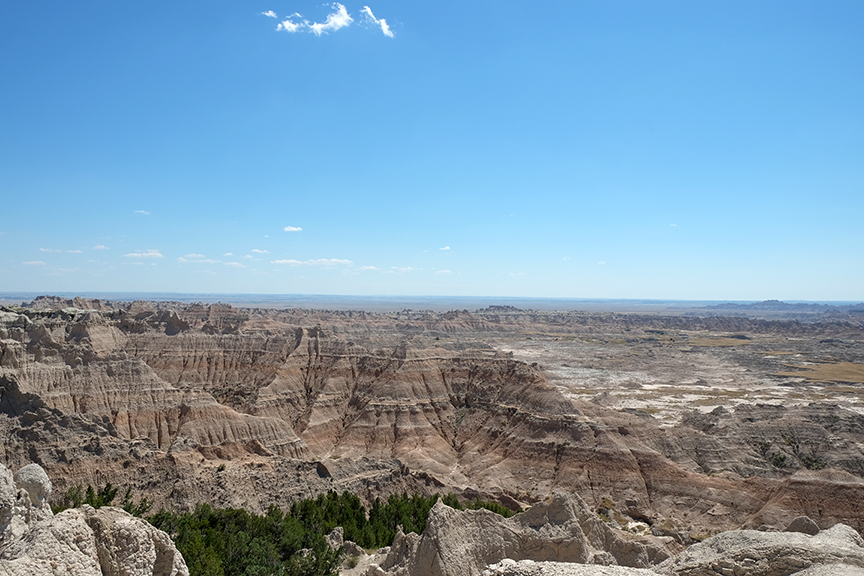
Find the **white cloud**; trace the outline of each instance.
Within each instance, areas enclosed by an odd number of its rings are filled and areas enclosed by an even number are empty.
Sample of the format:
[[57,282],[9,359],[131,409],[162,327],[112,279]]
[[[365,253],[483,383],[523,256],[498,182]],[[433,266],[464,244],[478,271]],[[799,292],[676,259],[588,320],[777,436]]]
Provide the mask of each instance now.
[[402,273],[406,273],[415,270],[415,268],[409,266],[407,267],[403,267],[391,266],[391,270]]
[[675,223],[671,224],[670,223],[670,227],[677,227],[677,224],[673,224]]
[[324,23],[313,23],[308,25],[312,32],[319,36],[323,33],[328,32],[335,31],[348,26],[353,22],[353,18],[348,13],[344,5],[335,2],[331,7],[336,11],[329,13]]
[[449,246],[445,246],[441,248],[438,250],[445,251],[449,251],[451,248]]
[[92,247],[91,249],[94,250],[106,250],[110,249],[106,246],[101,244],[97,244],[97,245]]
[[157,250],[151,249],[145,252],[131,253],[125,254],[124,257],[137,258],[161,258],[164,256]]
[[[311,32],[320,37],[323,33],[335,32],[352,24],[354,20],[343,4],[337,2],[331,5],[332,12],[328,14],[324,22],[311,22],[303,17],[298,13],[291,14],[277,24],[276,30],[292,33],[301,32]],[[385,19],[375,17],[370,7],[364,6],[361,12],[364,16],[365,22],[379,28],[384,35],[392,38],[395,35]],[[260,14],[274,18],[278,17],[274,11],[260,12]]]
[[448,269],[444,269],[442,270],[437,271],[433,274],[438,275],[445,275],[450,274],[453,272],[452,271]]
[[292,21],[290,17],[277,25],[277,31],[285,31],[291,33],[297,32],[304,24],[299,24]]
[[207,264],[219,263],[219,260],[208,259],[202,254],[196,254],[188,254],[182,257],[177,258],[177,262],[192,263],[209,263]]
[[362,266],[358,269],[361,270],[365,270],[376,271],[380,270],[380,268],[373,266]]
[[311,265],[321,265],[325,266],[336,265],[342,265],[353,266],[353,261],[345,259],[315,259],[305,261],[304,264]]
[[329,266],[342,265],[351,266],[353,265],[353,261],[345,259],[311,259],[303,261],[292,259],[284,259],[280,260],[274,260],[270,262],[273,264],[285,264],[293,266],[299,266],[303,265],[314,266]]
[[80,253],[83,251],[79,250],[69,250],[55,249],[42,248],[38,249],[42,252],[55,253]]
[[45,264],[44,262],[40,261],[25,261],[27,262],[22,262],[23,265],[30,266],[44,266]]
[[224,256],[233,256],[233,253],[229,252],[227,252],[222,255]]
[[302,231],[302,227],[286,226],[284,229],[285,232],[297,232]]
[[148,215],[152,214],[148,211],[142,210],[136,210],[134,212],[137,214]]
[[253,253],[264,254],[269,253],[269,251],[265,249],[252,249],[251,252]]
[[78,268],[59,268],[50,271],[47,275],[56,276],[61,276],[76,272],[78,271]]
[[372,11],[368,6],[364,6],[361,12],[366,15],[366,20],[380,27],[384,35],[392,38],[394,35],[392,31],[386,21],[386,19],[379,19],[375,17]]
[[251,259],[249,260],[253,259],[253,256],[249,255],[244,255],[243,258],[246,259]]
[[223,265],[236,268],[245,268],[245,267],[242,263],[236,262],[230,261],[232,262],[227,262],[223,263]]
[[605,261],[601,261],[597,263],[600,265],[604,265],[606,264]]

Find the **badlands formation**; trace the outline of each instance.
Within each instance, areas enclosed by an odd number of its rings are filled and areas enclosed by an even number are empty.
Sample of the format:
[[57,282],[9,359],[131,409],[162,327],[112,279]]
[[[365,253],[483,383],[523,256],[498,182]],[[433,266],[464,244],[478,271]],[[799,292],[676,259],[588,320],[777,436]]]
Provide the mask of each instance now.
[[353,491],[367,501],[396,492],[454,493],[526,508],[557,493],[578,495],[596,525],[660,542],[667,554],[728,529],[781,530],[803,515],[824,532],[839,522],[861,532],[864,527],[864,319],[854,308],[840,317],[764,320],[741,316],[678,316],[534,312],[498,306],[476,311],[382,313],[239,309],[226,305],[106,301],[42,297],[27,305],[0,309],[0,427],[3,463],[14,471],[35,461],[53,478],[55,503],[70,486],[112,483],[174,510],[189,510],[198,502],[262,512],[272,503],[287,509],[292,500],[332,489]]

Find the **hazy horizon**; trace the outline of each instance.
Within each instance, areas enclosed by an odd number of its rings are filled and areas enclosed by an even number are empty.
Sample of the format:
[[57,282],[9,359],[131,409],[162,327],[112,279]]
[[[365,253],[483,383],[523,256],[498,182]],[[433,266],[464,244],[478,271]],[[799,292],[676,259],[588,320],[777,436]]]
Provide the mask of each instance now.
[[[719,304],[753,304],[761,301],[645,299],[568,298],[465,296],[420,296],[292,294],[169,293],[137,292],[59,292],[50,294],[31,292],[0,292],[0,303],[6,305],[29,302],[39,296],[56,296],[64,298],[81,297],[126,302],[138,300],[157,301],[175,301],[185,303],[223,303],[242,308],[289,308],[343,310],[363,310],[377,312],[405,310],[429,310],[440,312],[458,309],[476,310],[492,306],[513,306],[524,310],[557,311],[615,312],[652,313],[678,313],[703,309],[707,306],[715,306]],[[782,301],[788,304],[819,304],[833,306],[846,306],[862,303],[858,301]]]

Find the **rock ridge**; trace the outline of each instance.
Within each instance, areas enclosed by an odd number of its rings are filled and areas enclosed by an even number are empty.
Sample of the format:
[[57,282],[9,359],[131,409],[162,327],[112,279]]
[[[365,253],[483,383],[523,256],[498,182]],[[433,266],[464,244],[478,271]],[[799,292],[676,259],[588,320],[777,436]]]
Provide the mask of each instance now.
[[79,509],[68,509],[54,516],[48,503],[52,489],[51,481],[39,464],[28,464],[13,475],[0,463],[0,573],[14,576],[188,576],[188,570],[182,557],[167,534],[118,508],[106,507],[95,509],[86,505]]

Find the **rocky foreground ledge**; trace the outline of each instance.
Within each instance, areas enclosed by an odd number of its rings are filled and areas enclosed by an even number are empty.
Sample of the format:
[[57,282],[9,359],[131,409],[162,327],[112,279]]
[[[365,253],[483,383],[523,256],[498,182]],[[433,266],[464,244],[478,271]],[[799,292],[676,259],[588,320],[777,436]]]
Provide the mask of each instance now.
[[[864,539],[852,528],[841,523],[823,530],[806,517],[798,517],[782,532],[739,530],[724,532],[684,549],[671,537],[639,536],[612,528],[596,516],[576,494],[557,494],[508,519],[486,510],[456,511],[439,501],[431,511],[424,534],[398,532],[392,546],[371,558],[359,547],[340,540],[334,544],[356,558],[347,560],[345,573],[372,576],[773,576],[864,576]],[[35,463],[23,467],[14,475],[0,463],[0,575],[9,576],[188,576],[189,572],[183,558],[167,534],[117,508],[85,506],[53,514],[48,503],[53,485],[43,469]]]
[[577,495],[557,494],[525,512],[506,519],[485,510],[455,511],[439,501],[432,510],[423,535],[399,533],[381,564],[368,565],[366,576],[724,576],[864,576],[864,541],[854,529],[841,523],[823,531],[806,517],[798,517],[782,532],[739,530],[723,532],[683,550],[672,538],[642,537],[611,528],[597,517]]
[[188,576],[189,572],[182,557],[167,534],[118,508],[104,507],[97,510],[87,505],[54,515],[48,502],[53,487],[44,470],[37,464],[26,465],[14,475],[0,463],[0,575],[10,576]]

